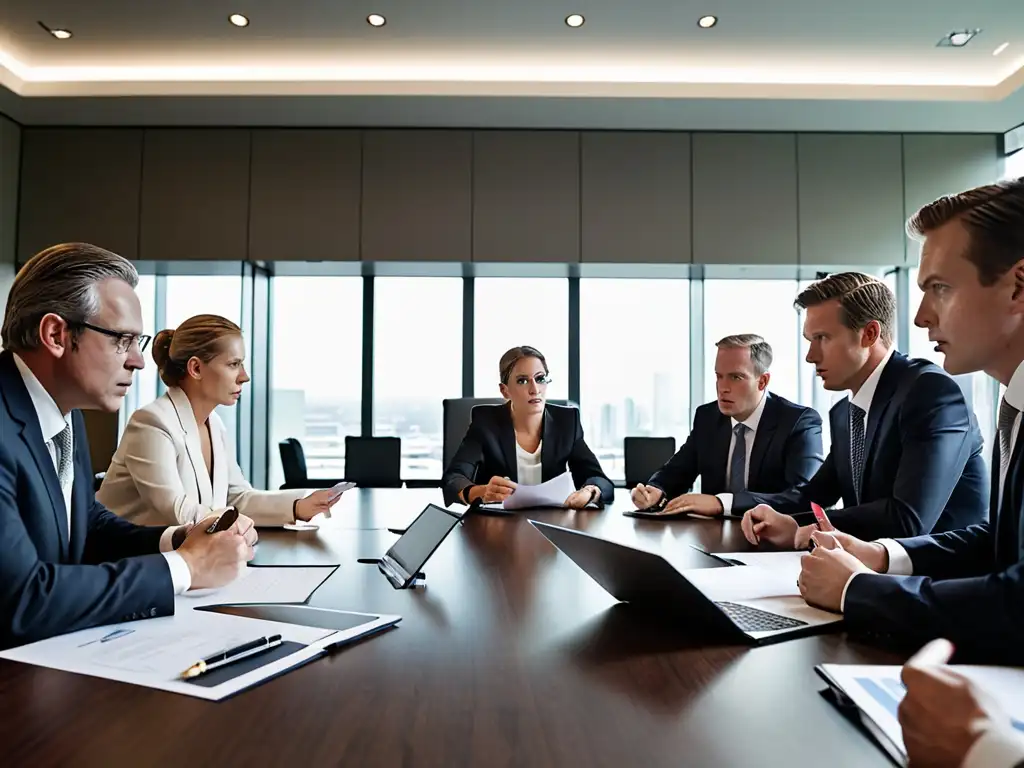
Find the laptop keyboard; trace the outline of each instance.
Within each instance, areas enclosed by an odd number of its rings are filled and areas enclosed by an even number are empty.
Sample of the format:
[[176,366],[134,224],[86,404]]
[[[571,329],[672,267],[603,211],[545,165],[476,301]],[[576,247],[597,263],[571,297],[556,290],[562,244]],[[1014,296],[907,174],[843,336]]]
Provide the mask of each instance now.
[[717,606],[722,609],[741,630],[747,632],[784,630],[808,625],[806,622],[772,613],[747,606],[728,602],[716,602]]

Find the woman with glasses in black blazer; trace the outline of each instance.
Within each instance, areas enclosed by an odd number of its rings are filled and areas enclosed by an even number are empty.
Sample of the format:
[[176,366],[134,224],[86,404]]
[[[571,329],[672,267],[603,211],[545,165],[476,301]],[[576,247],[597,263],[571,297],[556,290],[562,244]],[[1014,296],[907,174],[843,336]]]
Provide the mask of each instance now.
[[585,442],[578,409],[546,403],[546,390],[550,381],[548,365],[543,355],[534,347],[520,346],[508,350],[499,361],[500,391],[507,402],[501,405],[479,405],[474,408],[467,433],[446,470],[442,482],[445,504],[461,501],[467,505],[480,498],[486,503],[502,502],[513,493],[518,484],[537,485],[552,479],[569,470],[578,489],[564,501],[567,508],[581,509],[592,503],[603,506],[613,502],[614,488],[602,470],[597,459]]

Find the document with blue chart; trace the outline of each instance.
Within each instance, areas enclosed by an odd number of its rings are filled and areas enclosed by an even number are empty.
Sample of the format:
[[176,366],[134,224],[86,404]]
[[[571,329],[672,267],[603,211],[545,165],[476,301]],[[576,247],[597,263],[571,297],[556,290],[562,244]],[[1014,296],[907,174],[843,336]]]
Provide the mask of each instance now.
[[[901,667],[893,666],[823,664],[815,669],[837,691],[860,712],[861,722],[898,764],[905,766],[907,759],[898,718],[898,707],[906,692],[900,680]],[[1024,670],[1016,668],[962,665],[953,665],[952,669],[967,677],[994,698],[1010,718],[1011,725],[1024,734]]]

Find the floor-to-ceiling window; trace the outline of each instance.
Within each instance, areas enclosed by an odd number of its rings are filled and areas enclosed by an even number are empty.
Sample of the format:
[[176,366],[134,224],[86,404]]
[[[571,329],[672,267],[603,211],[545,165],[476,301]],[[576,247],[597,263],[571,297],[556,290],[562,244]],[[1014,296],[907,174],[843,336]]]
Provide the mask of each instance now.
[[411,479],[440,478],[443,471],[443,399],[462,396],[462,332],[463,280],[456,277],[377,277],[374,288],[374,319],[373,432],[375,436],[398,436],[402,442],[402,477]]
[[614,482],[624,480],[623,438],[629,436],[673,436],[680,445],[689,431],[689,389],[690,343],[689,281],[685,279],[633,279],[585,278],[580,280],[580,403],[586,439],[600,461],[605,472]]
[[504,352],[515,346],[527,345],[537,348],[546,358],[553,381],[547,389],[548,399],[566,399],[568,395],[568,282],[566,278],[524,278],[486,277],[475,279],[474,350],[474,393],[476,397],[499,397],[499,361]]
[[361,433],[363,282],[361,277],[310,277],[282,276],[271,280],[272,299],[270,425],[270,488],[279,487],[283,480],[278,443],[293,436],[303,444],[309,477],[342,477],[344,473],[344,437]]

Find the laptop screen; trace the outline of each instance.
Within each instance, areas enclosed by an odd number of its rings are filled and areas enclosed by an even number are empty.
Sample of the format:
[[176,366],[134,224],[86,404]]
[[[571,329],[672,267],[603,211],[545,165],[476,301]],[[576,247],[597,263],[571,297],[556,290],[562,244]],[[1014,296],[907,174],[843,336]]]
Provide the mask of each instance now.
[[418,572],[433,552],[460,520],[460,515],[430,503],[421,513],[394,544],[387,553],[408,575]]

